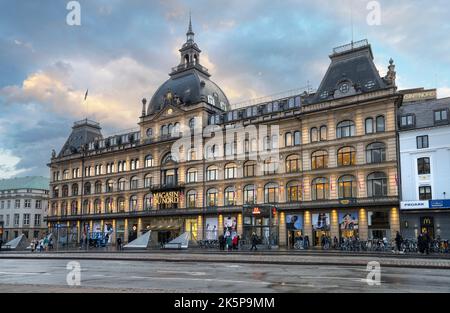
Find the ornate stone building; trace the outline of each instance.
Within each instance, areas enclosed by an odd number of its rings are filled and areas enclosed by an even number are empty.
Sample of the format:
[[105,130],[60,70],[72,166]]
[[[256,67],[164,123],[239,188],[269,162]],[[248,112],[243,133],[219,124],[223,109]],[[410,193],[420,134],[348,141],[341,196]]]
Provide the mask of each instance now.
[[225,232],[240,234],[244,242],[256,231],[264,245],[292,246],[297,235],[308,235],[312,244],[319,244],[322,235],[339,238],[356,235],[362,239],[392,237],[399,228],[396,111],[402,99],[395,86],[395,67],[391,60],[387,76],[381,78],[374,64],[371,47],[366,40],[334,49],[329,68],[316,92],[300,94],[233,109],[224,93],[211,79],[207,69],[201,65],[201,51],[194,40],[194,34],[190,24],[186,42],[180,50],[181,63],[170,72],[170,77],[154,94],[150,101],[144,99],[139,125],[140,131],[104,138],[99,124],[86,120],[74,123],[72,133],[58,155],[54,154],[51,160],[51,206],[48,221],[50,229],[57,223],[66,225],[74,243],[85,233],[95,234],[109,232],[113,241],[120,236],[126,243],[150,229],[154,245],[188,231],[193,240],[212,239]]

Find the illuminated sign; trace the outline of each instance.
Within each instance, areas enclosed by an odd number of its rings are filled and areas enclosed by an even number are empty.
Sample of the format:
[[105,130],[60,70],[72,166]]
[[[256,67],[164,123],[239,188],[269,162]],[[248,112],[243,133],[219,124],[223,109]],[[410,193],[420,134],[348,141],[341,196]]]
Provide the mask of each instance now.
[[434,90],[426,90],[410,93],[405,94],[403,102],[410,102],[424,100],[432,100],[437,98],[437,92],[434,88]]
[[254,207],[252,211],[253,216],[254,215],[258,215],[262,213],[261,212],[259,208],[260,207]]
[[161,204],[174,204],[179,202],[179,193],[177,192],[160,192],[162,193],[157,193],[153,194],[153,202],[155,206]]

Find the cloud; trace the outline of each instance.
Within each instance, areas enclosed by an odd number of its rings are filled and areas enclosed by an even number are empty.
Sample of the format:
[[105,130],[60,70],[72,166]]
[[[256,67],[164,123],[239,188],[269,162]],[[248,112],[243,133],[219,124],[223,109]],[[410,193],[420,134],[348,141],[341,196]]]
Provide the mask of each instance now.
[[6,150],[0,149],[0,179],[10,178],[21,174],[27,171],[27,169],[18,169],[17,166],[20,160],[21,159],[13,155],[10,151]]

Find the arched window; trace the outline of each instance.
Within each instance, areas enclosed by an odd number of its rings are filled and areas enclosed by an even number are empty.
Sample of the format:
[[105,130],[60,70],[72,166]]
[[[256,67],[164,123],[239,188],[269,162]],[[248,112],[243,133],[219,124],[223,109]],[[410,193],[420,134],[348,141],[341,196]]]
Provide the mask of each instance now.
[[94,214],[101,214],[101,204],[100,199],[95,199],[94,204]]
[[386,161],[385,143],[376,142],[375,143],[369,144],[366,149],[366,161],[368,164],[377,163],[381,163],[385,161]]
[[252,177],[256,176],[256,161],[248,161],[244,163],[244,169],[243,167],[244,172],[244,174],[243,172],[244,177]]
[[207,174],[207,180],[209,181],[213,181],[218,179],[218,167],[214,165],[213,166],[209,166],[207,169],[206,176]]
[[163,125],[162,127],[161,125],[161,134],[162,136],[166,136],[170,133],[168,131],[168,127],[167,125]]
[[227,206],[232,206],[236,205],[236,201],[235,196],[236,194],[235,187],[231,186],[229,187],[227,187],[224,192],[224,205]]
[[113,213],[113,199],[111,198],[107,198],[105,201],[105,213],[109,214],[112,213]]
[[58,198],[59,196],[59,188],[60,187],[57,186],[53,187],[53,196],[54,198]]
[[351,175],[343,175],[345,176],[341,176],[338,180],[338,191],[339,197],[340,199],[351,198],[355,198],[357,195],[357,185],[355,177]]
[[67,169],[63,171],[63,180],[65,180],[69,179],[69,172]]
[[196,150],[193,148],[192,148],[187,151],[187,161],[195,161],[196,159]]
[[78,196],[79,191],[78,188],[78,184],[74,183],[76,184],[72,184],[71,191],[72,189],[72,196]]
[[374,133],[374,131],[373,118],[367,118],[365,121],[365,132],[366,134],[370,134]]
[[210,207],[214,207],[218,205],[218,191],[216,188],[212,188],[207,191],[207,206]]
[[62,197],[67,197],[69,196],[69,192],[68,185],[63,185],[62,188]]
[[145,166],[146,168],[153,167],[154,165],[154,163],[152,155],[147,155],[145,158]]
[[322,178],[317,178],[313,180],[311,185],[312,189],[312,200],[325,200],[329,198],[329,186],[328,179],[321,177]]
[[296,155],[291,155],[286,158],[286,162],[285,166],[286,168],[286,173],[290,173],[299,172],[300,170],[300,156],[295,154]]
[[167,153],[162,159],[161,164],[164,165],[174,161],[172,157],[171,153]]
[[224,172],[225,178],[226,179],[233,179],[237,177],[237,168],[236,164],[232,163],[227,163],[229,164],[226,164],[224,169],[225,173]]
[[144,210],[147,211],[152,209],[153,207],[153,195],[151,193],[144,195]]
[[82,214],[85,215],[90,214],[90,204],[89,200],[84,200],[82,207]]
[[206,147],[206,157],[208,160],[212,160],[218,157],[219,155],[219,149],[217,145],[210,145]]
[[129,204],[129,211],[132,212],[136,212],[138,208],[138,201],[137,196],[134,195],[130,197]]
[[98,180],[95,184],[95,193],[98,194],[102,193],[102,183],[99,181]]
[[125,212],[125,199],[123,197],[119,197],[121,198],[118,198],[117,203],[117,212],[121,213]]
[[311,158],[311,168],[314,169],[320,169],[327,168],[328,164],[328,155],[327,151],[323,150],[318,150],[320,151],[313,152]]
[[186,207],[189,208],[195,208],[196,206],[196,202],[197,194],[195,190],[189,190],[186,196]]
[[57,216],[58,214],[58,204],[57,202],[53,202],[51,206],[51,215],[53,216]]
[[63,201],[65,202],[62,202],[61,207],[61,216],[67,216],[68,214],[68,212],[67,201]]
[[355,165],[356,161],[356,149],[352,147],[343,147],[337,151],[338,166],[348,166]]
[[126,182],[125,178],[121,178],[120,180],[119,178],[118,185],[118,191],[124,191],[126,187]]
[[146,174],[144,178],[144,187],[146,188],[150,188],[152,186],[153,180],[152,175],[150,174]]
[[193,183],[197,182],[197,176],[198,172],[196,168],[189,168],[186,175],[186,183]]
[[385,120],[384,116],[380,115],[381,116],[377,116],[376,121],[376,129],[377,133],[380,132],[384,132],[385,130]]
[[327,126],[324,125],[320,127],[320,141],[326,141],[327,139]]
[[130,190],[134,190],[139,188],[139,180],[137,176],[135,176],[130,179]]
[[294,145],[296,146],[301,145],[301,132],[299,131],[295,131],[294,134]]
[[278,160],[277,160],[274,158],[270,158],[265,160],[263,165],[264,167],[264,175],[272,175],[276,173],[277,172],[278,164]]
[[288,147],[292,146],[293,145],[292,134],[293,133],[288,132],[286,133],[285,134],[285,146]]
[[269,183],[265,185],[264,193],[265,195],[265,203],[277,203],[278,201],[278,184],[274,183]]
[[169,124],[168,129],[168,135],[173,136],[173,128],[174,128],[173,124]]
[[337,138],[343,138],[355,136],[355,125],[353,121],[347,120],[348,121],[343,121],[337,124],[336,133]]
[[381,172],[374,172],[376,173],[372,173],[367,176],[367,196],[370,197],[378,197],[387,196],[387,178],[385,173]]
[[317,142],[318,140],[318,129],[316,127],[312,127],[314,128],[311,128],[310,133],[310,142]]
[[195,128],[195,118],[191,118],[189,121],[189,127],[192,132]]
[[87,182],[84,185],[84,194],[86,195],[90,195],[91,193],[91,183]]
[[114,190],[114,181],[112,180],[108,180],[106,183],[106,192],[109,193],[113,192]]
[[296,202],[301,201],[302,197],[302,192],[300,183],[297,181],[290,181],[286,186],[286,196],[287,202]]
[[72,201],[71,204],[71,215],[73,216],[78,215],[78,202],[76,201]]
[[244,204],[255,204],[256,202],[256,190],[255,185],[246,185],[244,188],[244,192],[243,196]]

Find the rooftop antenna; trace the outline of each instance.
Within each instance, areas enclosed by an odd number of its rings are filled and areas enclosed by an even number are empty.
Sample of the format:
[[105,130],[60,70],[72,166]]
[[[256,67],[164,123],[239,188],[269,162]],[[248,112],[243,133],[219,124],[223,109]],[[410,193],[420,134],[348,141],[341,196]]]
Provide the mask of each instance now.
[[87,98],[88,96],[89,89],[87,89],[84,97],[84,102],[86,106],[86,119],[88,118],[89,110]]
[[354,32],[353,15],[353,0],[350,0],[350,14],[351,30],[351,46],[353,50],[354,36]]

